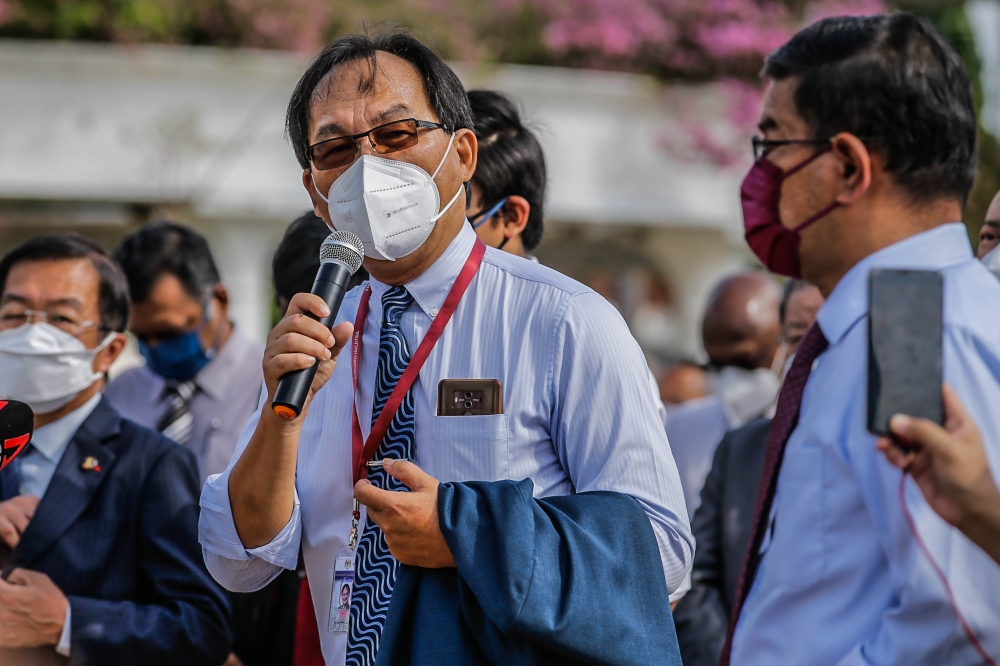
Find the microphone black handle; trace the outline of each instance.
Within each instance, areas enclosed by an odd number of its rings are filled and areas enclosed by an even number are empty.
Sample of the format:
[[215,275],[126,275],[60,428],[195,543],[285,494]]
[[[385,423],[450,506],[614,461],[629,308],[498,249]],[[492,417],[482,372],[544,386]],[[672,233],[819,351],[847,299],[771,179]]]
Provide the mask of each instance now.
[[[334,324],[352,275],[349,268],[338,262],[329,261],[321,264],[311,291],[312,294],[320,296],[330,309],[330,314],[321,320],[311,313],[306,313],[307,317],[317,320],[329,329]],[[271,406],[274,412],[285,418],[295,418],[300,414],[318,368],[318,362],[309,367],[289,372],[280,378]]]

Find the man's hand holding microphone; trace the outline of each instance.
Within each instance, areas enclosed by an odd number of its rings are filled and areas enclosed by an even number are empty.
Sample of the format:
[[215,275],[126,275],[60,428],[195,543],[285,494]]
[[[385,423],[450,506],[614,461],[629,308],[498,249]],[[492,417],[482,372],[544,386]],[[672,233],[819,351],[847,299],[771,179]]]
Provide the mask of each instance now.
[[[243,545],[249,549],[269,543],[287,523],[291,516],[294,499],[294,482],[299,436],[304,418],[315,394],[331,377],[341,352],[348,345],[353,333],[353,323],[344,322],[330,329],[305,313],[310,313],[319,319],[330,315],[330,309],[321,298],[313,294],[300,293],[293,297],[286,315],[269,333],[263,359],[263,375],[268,398],[253,436],[231,473],[229,489],[235,524]],[[315,366],[316,370],[299,416],[291,419],[280,416],[270,408],[281,378],[290,372]]]
[[[302,423],[315,395],[331,377],[342,351],[350,342],[355,329],[349,321],[330,328],[339,310],[349,278],[359,269],[363,255],[362,241],[348,232],[335,232],[322,244],[320,269],[311,294],[295,294],[284,317],[269,333],[264,354],[263,371],[268,398],[255,431],[230,476],[229,492],[235,526],[245,548],[250,549],[269,544],[290,520],[294,506],[295,471]],[[356,499],[367,507],[371,519],[381,526],[391,553],[402,563],[426,567],[454,567],[454,560],[440,529],[437,512],[438,481],[411,462],[386,460],[385,471],[405,484],[412,492],[402,493],[379,489],[363,478],[355,486]]]
[[335,232],[328,237],[320,251],[321,265],[312,293],[294,295],[285,316],[269,333],[263,359],[263,369],[267,400],[256,429],[245,450],[231,472],[229,491],[235,526],[245,548],[252,549],[269,543],[287,523],[294,507],[294,486],[299,437],[303,421],[313,397],[331,377],[341,352],[348,344],[353,333],[353,326],[349,321],[329,328],[336,317],[350,278],[360,267],[363,256],[363,245],[356,235],[346,232]]

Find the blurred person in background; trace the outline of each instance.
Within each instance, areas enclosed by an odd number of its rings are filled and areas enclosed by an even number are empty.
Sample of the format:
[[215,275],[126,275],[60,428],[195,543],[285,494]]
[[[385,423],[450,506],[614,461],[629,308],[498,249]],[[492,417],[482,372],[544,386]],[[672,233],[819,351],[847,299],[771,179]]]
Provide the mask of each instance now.
[[323,242],[332,232],[323,220],[310,210],[297,218],[287,227],[279,244],[272,258],[272,276],[275,295],[275,304],[282,317],[286,314],[291,299],[296,293],[310,292],[320,265],[319,251]]
[[[546,170],[544,154],[535,136],[523,124],[514,101],[503,93],[491,90],[471,90],[467,94],[474,119],[474,130],[478,143],[477,165],[471,181],[471,203],[466,216],[480,239],[489,246],[537,262],[531,253],[540,243],[544,234],[543,207],[546,191]],[[666,413],[654,375],[650,370],[648,374],[661,422],[665,422]]]
[[[726,636],[733,599],[746,553],[771,421],[771,417],[761,417],[726,433],[715,452],[711,468],[700,494],[701,501],[691,520],[697,546],[692,574],[692,587],[676,608],[674,615],[683,662],[687,666],[717,666]],[[781,336],[787,345],[787,354],[792,358],[805,333],[814,322],[823,298],[816,287],[802,280],[792,279],[784,285],[780,307]]]
[[0,582],[0,661],[3,665],[61,663],[86,664],[197,664],[219,666],[229,651],[229,612],[224,593],[206,571],[197,541],[199,483],[194,455],[163,436],[122,417],[101,394],[108,368],[122,351],[129,312],[128,287],[120,269],[100,247],[76,234],[51,234],[32,238],[9,252],[0,263],[0,394],[27,402],[36,413],[32,443],[0,473],[0,535],[4,578]]
[[147,364],[125,371],[108,386],[107,399],[118,411],[139,424],[156,429],[191,450],[197,458],[201,483],[210,475],[221,472],[229,462],[244,424],[257,407],[263,379],[260,363],[264,347],[248,339],[228,318],[229,297],[204,236],[192,229],[173,222],[153,222],[123,239],[113,254],[127,277],[133,306],[129,327]]
[[661,399],[667,405],[674,406],[709,395],[710,391],[707,374],[701,366],[691,361],[681,361],[669,367],[662,375],[658,382],[658,387]]
[[[322,243],[331,234],[331,230],[321,218],[310,211],[300,216],[287,227],[272,259],[272,275],[275,293],[275,303],[282,317],[286,314],[291,298],[298,293],[310,293],[320,266],[319,254]],[[351,278],[348,286],[349,290],[361,284],[368,279],[368,272],[362,266]]]
[[[656,410],[641,351],[614,308],[592,291],[549,269],[485,246],[466,220],[467,186],[476,168],[477,142],[467,96],[457,76],[440,58],[408,33],[345,35],[332,43],[309,65],[290,99],[287,128],[316,212],[329,226],[362,236],[371,289],[350,291],[331,330],[301,313],[329,313],[319,297],[298,293],[270,336],[264,363],[269,401],[284,372],[318,364],[311,395],[299,417],[285,420],[266,403],[248,424],[230,469],[206,483],[202,497],[201,532],[206,561],[212,573],[230,589],[257,590],[295,562],[301,545],[327,664],[418,663],[434,663],[444,653],[457,664],[483,661],[474,656],[516,649],[539,661],[553,651],[577,659],[605,660],[619,649],[612,637],[628,641],[633,654],[678,657],[669,614],[669,598],[683,583],[693,553],[679,481]],[[440,379],[464,377],[494,378],[503,386],[503,410],[472,419],[436,413]],[[357,562],[348,623],[329,623],[340,595],[332,595],[337,560]],[[525,543],[534,553],[530,581],[515,555]],[[563,579],[581,565],[603,572],[599,579]],[[627,542],[628,565],[644,572],[636,578],[611,551]],[[529,593],[518,600],[490,591],[510,584]],[[543,511],[544,504],[562,506],[582,523]],[[347,353],[337,358],[352,337],[351,320],[365,327]],[[616,611],[592,622],[594,601]],[[459,596],[460,581],[474,583],[476,590]],[[353,460],[351,439],[368,453]],[[408,613],[418,599],[428,612]],[[622,403],[628,405],[628,419],[618,418]],[[498,547],[482,549],[482,537]]]
[[774,278],[759,272],[747,272],[726,277],[714,288],[709,298],[702,324],[702,341],[713,370],[708,377],[712,393],[707,397],[687,402],[669,411],[666,421],[667,433],[681,477],[689,515],[693,515],[700,501],[699,496],[704,480],[710,469],[715,449],[725,433],[763,415],[773,405],[779,386],[779,373],[785,362],[785,347],[780,342],[779,308],[782,290]]
[[1000,191],[995,196],[987,210],[984,222],[980,230],[979,237],[979,242],[977,250],[977,257],[982,260],[1000,245]]
[[916,487],[878,454],[875,437],[866,430],[869,274],[875,268],[901,268],[940,272],[944,291],[942,362],[944,377],[982,429],[988,457],[1000,461],[1000,284],[973,256],[961,214],[975,174],[977,126],[969,77],[957,52],[927,19],[903,12],[877,16],[823,19],[804,29],[768,57],[762,74],[767,82],[754,149],[756,161],[743,182],[741,195],[747,244],[771,271],[813,282],[826,298],[786,374],[771,426],[746,557],[733,598],[731,620],[721,663],[741,666],[783,664],[904,664],[911,666],[984,663],[1000,654],[1000,571],[984,553],[932,511]]
[[988,208],[984,222],[980,230],[979,244],[977,250],[977,256],[994,275],[1000,278],[1000,239],[1000,192],[998,192]]
[[471,183],[471,200],[467,215],[478,236],[489,246],[535,260],[530,254],[541,241],[543,235],[544,203],[546,172],[544,153],[533,133],[524,126],[514,102],[506,94],[491,90],[470,90],[468,96],[474,119],[474,129],[478,142],[478,159]]
[[780,377],[784,377],[794,357],[795,352],[808,330],[814,323],[818,312],[824,301],[824,297],[817,287],[800,279],[790,279],[784,284],[779,312],[781,324],[781,340],[784,346],[784,351],[786,358]]

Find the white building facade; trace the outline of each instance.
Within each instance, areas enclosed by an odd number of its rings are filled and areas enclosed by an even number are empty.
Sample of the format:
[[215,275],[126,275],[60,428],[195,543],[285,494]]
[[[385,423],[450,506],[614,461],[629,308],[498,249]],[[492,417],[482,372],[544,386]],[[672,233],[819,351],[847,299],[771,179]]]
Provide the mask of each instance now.
[[[124,46],[6,41],[0,49],[0,251],[44,231],[77,230],[108,247],[149,219],[165,217],[193,225],[207,235],[232,299],[231,317],[253,337],[263,341],[272,319],[270,257],[286,225],[310,207],[293,154],[282,132],[288,96],[308,61],[300,55],[273,52],[161,46]],[[498,88],[516,97],[545,149],[549,175],[545,239],[537,254],[544,263],[584,280],[616,301],[643,344],[658,357],[698,356],[701,309],[711,286],[725,274],[754,264],[742,241],[738,182],[750,161],[750,151],[731,168],[722,168],[700,156],[684,156],[664,146],[688,130],[678,119],[680,105],[698,105],[707,128],[727,131],[716,92],[712,87],[665,88],[651,79],[632,75],[518,66],[458,68],[468,88]]]

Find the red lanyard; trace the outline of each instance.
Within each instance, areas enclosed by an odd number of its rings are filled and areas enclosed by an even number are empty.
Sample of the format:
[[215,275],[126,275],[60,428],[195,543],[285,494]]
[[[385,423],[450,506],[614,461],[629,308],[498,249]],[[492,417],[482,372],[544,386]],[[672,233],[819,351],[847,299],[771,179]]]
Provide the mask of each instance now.
[[[421,368],[443,331],[480,266],[487,246],[478,238],[471,252],[427,333],[397,383],[369,434],[367,440],[363,440],[356,405],[352,411],[352,458],[354,482],[367,477],[367,462],[372,459],[385,435],[394,416],[409,389],[416,379]],[[363,292],[354,327],[352,346],[352,368],[354,391],[356,397],[363,334],[371,292],[370,284]]]

